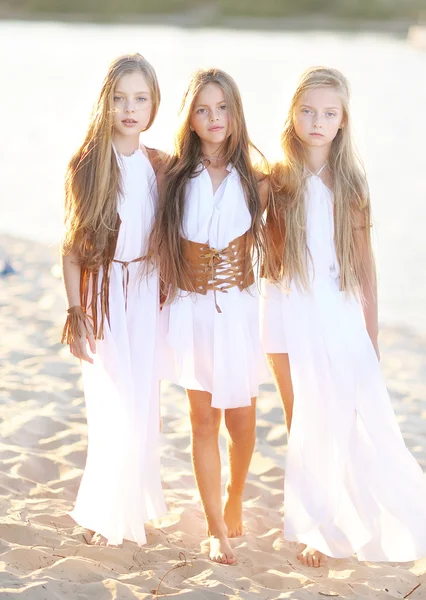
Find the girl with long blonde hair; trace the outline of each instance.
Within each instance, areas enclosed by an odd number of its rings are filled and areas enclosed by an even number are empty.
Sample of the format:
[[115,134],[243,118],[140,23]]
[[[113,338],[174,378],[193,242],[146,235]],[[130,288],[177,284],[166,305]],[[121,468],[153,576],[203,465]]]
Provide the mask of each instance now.
[[[253,148],[248,136],[240,94],[232,78],[220,69],[198,70],[191,79],[181,105],[181,123],[176,137],[174,154],[165,171],[160,193],[159,208],[151,239],[151,254],[158,258],[166,302],[163,312],[168,347],[169,361],[163,356],[162,376],[186,388],[190,406],[193,466],[207,522],[211,557],[213,561],[230,564],[237,559],[228,539],[242,534],[242,495],[255,441],[255,401],[259,385],[268,375],[261,345],[258,318],[258,299],[253,263],[262,246],[262,216],[268,193],[268,182],[252,166],[250,152]],[[230,471],[223,510],[221,495],[221,470],[218,436],[222,409],[229,434],[228,450]]]
[[409,561],[426,556],[426,484],[421,469],[404,444],[380,370],[379,360],[376,275],[371,241],[371,206],[366,176],[352,144],[348,81],[338,70],[315,66],[304,73],[294,94],[281,138],[284,160],[273,167],[272,179],[274,198],[267,215],[268,248],[263,266],[265,281],[261,312],[263,343],[284,407],[289,435],[285,481],[284,534],[287,540],[304,544],[297,557],[303,564],[316,567],[324,565],[328,557],[346,557],[356,554],[359,560],[382,561]]
[[74,509],[71,514],[75,521],[92,532],[92,543],[117,545],[126,539],[142,544],[146,542],[144,522],[161,516],[165,510],[159,470],[158,436],[159,432],[159,380],[154,361],[159,313],[159,275],[147,257],[147,244],[157,199],[155,171],[161,161],[159,153],[142,145],[138,136],[150,127],[156,116],[160,100],[160,92],[155,71],[147,60],[139,54],[120,56],[109,67],[83,143],[71,159],[66,173],[66,227],[62,250],[63,275],[69,309],[62,341],[69,343],[70,351],[81,360],[88,422],[88,444],[87,461]]

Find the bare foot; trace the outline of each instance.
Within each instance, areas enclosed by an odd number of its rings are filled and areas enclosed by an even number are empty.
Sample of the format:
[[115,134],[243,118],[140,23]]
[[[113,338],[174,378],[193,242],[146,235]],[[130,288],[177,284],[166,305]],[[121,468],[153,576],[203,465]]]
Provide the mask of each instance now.
[[100,546],[106,546],[108,545],[108,541],[105,537],[100,534],[95,532],[89,531],[89,540],[85,535],[85,539],[86,541],[89,545]]
[[228,529],[228,538],[234,538],[242,535],[243,531],[242,516],[242,501],[241,497],[236,498],[227,492],[224,507],[224,519]]
[[231,547],[229,540],[226,536],[222,536],[218,537],[214,536],[210,536],[209,540],[210,544],[210,549],[209,558],[214,562],[225,564],[234,564],[236,561],[236,557]]
[[325,565],[328,559],[327,555],[326,555],[315,549],[306,545],[305,548],[297,555],[297,559],[303,564],[307,566],[316,568],[321,567]]

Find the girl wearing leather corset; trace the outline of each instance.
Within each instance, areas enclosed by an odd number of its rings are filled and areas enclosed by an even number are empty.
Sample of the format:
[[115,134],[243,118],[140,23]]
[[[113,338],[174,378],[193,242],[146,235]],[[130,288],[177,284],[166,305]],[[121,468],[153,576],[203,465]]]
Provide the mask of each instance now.
[[[210,557],[213,561],[230,564],[237,559],[228,539],[242,534],[242,495],[255,441],[255,402],[259,386],[268,376],[260,340],[258,314],[258,297],[253,265],[262,247],[262,216],[270,184],[252,166],[249,153],[253,147],[248,136],[240,94],[232,78],[219,69],[198,70],[191,79],[181,105],[181,123],[176,136],[175,151],[166,169],[160,192],[159,209],[151,240],[151,253],[158,258],[166,302],[162,312],[166,333],[166,345],[162,357],[162,376],[186,388],[190,407],[193,467],[206,518],[210,545]],[[221,468],[218,438],[222,409],[229,435],[228,446],[230,472],[223,508],[221,488]]]

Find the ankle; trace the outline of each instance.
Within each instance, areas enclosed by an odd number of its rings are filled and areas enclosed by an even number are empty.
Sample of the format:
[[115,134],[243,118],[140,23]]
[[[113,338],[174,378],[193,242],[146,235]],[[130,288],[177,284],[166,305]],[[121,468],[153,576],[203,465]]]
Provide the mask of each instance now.
[[243,491],[243,489],[239,488],[238,488],[230,483],[229,482],[226,486],[226,494],[227,498],[232,500],[233,501],[242,501]]
[[228,531],[225,522],[224,522],[220,524],[207,524],[207,536],[209,537],[222,538],[227,538],[228,536]]

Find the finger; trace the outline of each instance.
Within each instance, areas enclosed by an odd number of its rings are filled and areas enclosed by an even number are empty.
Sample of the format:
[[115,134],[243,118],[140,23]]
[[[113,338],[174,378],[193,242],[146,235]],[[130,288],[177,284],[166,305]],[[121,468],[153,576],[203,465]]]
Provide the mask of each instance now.
[[78,342],[75,342],[73,348],[73,352],[74,356],[91,364],[93,364],[93,360],[90,356],[87,351],[87,347],[86,340],[85,338],[80,338]]
[[94,354],[96,353],[96,344],[95,339],[93,333],[89,333],[91,334],[88,334],[87,338],[91,352]]
[[91,364],[93,364],[93,360],[87,351],[87,345],[85,340],[84,343],[79,346],[79,357],[80,359],[90,363]]

